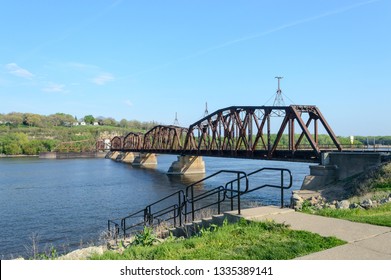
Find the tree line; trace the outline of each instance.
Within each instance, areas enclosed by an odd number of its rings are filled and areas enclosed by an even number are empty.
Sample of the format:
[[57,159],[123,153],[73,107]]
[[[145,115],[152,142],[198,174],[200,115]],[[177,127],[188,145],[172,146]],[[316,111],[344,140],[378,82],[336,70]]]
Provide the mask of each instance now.
[[[113,118],[95,117],[91,115],[87,115],[81,118],[67,114],[62,113],[58,113],[46,116],[37,114],[12,112],[7,114],[0,114],[0,154],[11,155],[36,155],[42,152],[53,151],[60,147],[62,142],[70,142],[88,140],[92,143],[98,139],[104,134],[108,134],[122,135],[132,130],[136,131],[145,132],[158,124],[155,122],[142,122],[135,120],[129,120],[123,119],[118,121]],[[81,122],[85,122],[85,126],[79,125]]]
[[158,124],[155,122],[141,122],[137,120],[130,120],[122,119],[118,121],[113,118],[109,117],[95,117],[92,115],[87,115],[81,118],[77,118],[77,116],[73,116],[69,114],[61,113],[52,114],[47,116],[38,114],[30,113],[26,113],[12,112],[7,114],[0,114],[0,125],[6,125],[15,127],[24,126],[46,128],[54,127],[63,126],[67,127],[72,126],[79,124],[83,122],[88,125],[97,124],[101,126],[108,126],[128,128],[132,128],[142,130],[148,130]]

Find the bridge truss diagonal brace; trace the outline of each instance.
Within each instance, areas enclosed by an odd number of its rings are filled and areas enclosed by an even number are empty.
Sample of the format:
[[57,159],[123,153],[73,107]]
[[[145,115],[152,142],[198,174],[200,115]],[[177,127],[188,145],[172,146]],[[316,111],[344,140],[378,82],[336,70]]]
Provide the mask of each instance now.
[[[308,128],[310,121],[307,122],[308,126],[306,125],[301,117],[301,115],[297,110],[295,107],[291,107],[292,113],[293,113],[295,118],[298,122],[303,132],[310,144],[312,148],[317,154],[318,155],[320,155],[321,152],[319,147],[317,143],[311,134]],[[315,138],[317,138],[317,130],[315,133]]]

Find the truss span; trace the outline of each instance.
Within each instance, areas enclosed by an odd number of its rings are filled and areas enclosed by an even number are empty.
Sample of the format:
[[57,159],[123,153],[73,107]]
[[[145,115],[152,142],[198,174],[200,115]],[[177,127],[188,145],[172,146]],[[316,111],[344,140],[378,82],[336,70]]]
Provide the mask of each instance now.
[[[166,153],[188,155],[252,158],[257,159],[302,160],[318,161],[321,151],[330,150],[336,150],[341,151],[341,145],[328,123],[316,106],[304,105],[293,105],[291,106],[233,106],[218,110],[185,128],[176,126],[166,126],[160,125],[153,128],[145,134],[130,133],[124,137],[115,137],[112,141],[112,150],[141,152]],[[328,137],[328,146],[319,145],[319,131],[321,127]]]

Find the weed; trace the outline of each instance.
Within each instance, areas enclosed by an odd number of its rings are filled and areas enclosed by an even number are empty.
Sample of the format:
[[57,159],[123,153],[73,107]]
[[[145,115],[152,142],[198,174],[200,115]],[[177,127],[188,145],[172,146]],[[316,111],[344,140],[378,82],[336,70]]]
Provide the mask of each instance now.
[[154,234],[152,228],[148,227],[145,226],[142,232],[138,234],[136,234],[135,238],[132,244],[134,245],[145,246],[151,246],[158,241],[158,240]]

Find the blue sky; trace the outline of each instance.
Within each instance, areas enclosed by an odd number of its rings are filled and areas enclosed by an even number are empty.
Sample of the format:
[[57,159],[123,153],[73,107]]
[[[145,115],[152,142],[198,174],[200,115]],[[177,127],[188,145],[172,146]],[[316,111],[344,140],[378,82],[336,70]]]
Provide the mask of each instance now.
[[207,101],[209,112],[232,105],[272,105],[277,86],[276,76],[284,76],[281,85],[286,104],[318,105],[337,135],[391,135],[390,100],[391,1],[387,0],[318,0],[279,1],[243,0],[154,1],[74,0],[59,1],[39,0],[0,0],[0,32],[2,36],[0,47],[0,113],[27,112],[47,115],[62,112],[81,117],[89,115],[150,121],[172,124],[177,112],[180,125],[187,126],[202,117]]

